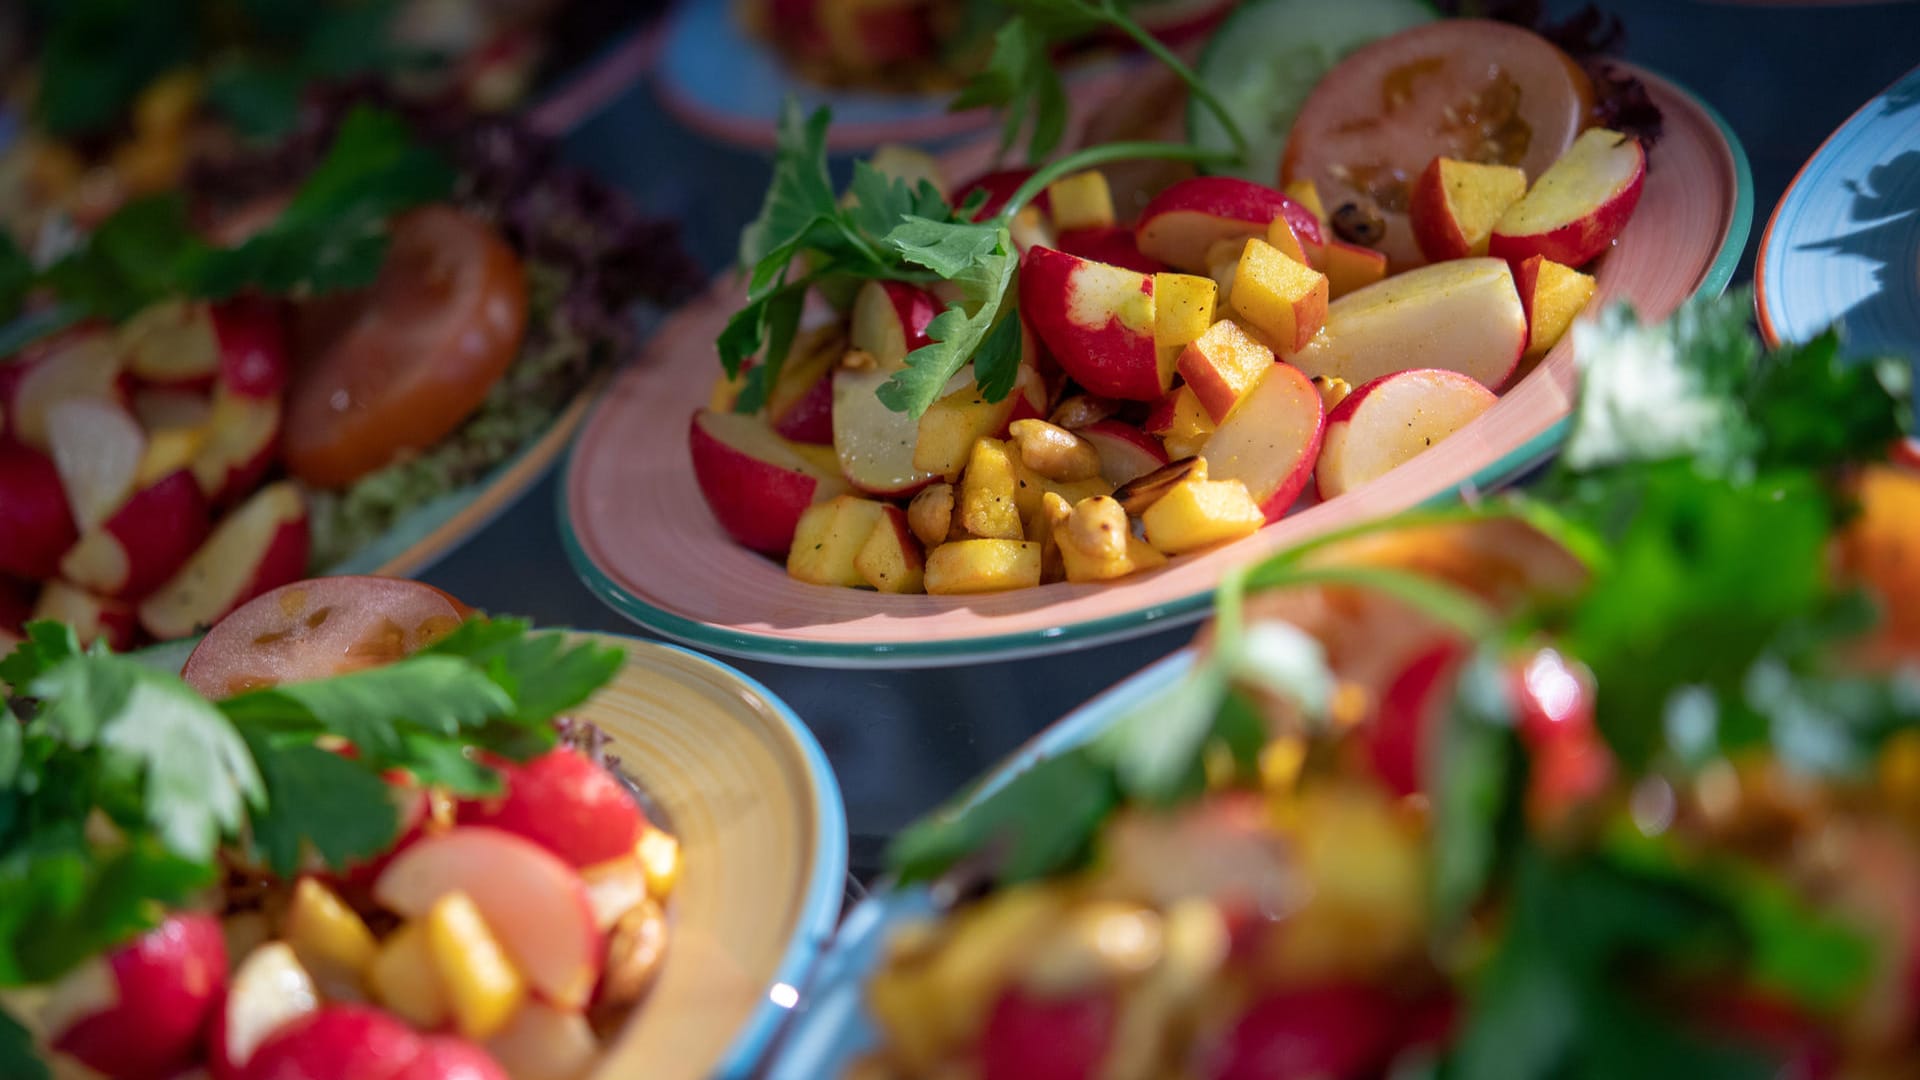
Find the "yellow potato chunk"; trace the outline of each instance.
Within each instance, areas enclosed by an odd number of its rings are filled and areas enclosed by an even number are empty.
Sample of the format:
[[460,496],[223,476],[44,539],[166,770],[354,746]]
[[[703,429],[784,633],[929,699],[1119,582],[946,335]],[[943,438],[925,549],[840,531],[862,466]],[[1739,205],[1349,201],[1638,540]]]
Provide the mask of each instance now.
[[385,939],[368,971],[368,984],[374,998],[381,1006],[419,1029],[435,1029],[447,1022],[450,1010],[446,992],[429,952],[423,923],[407,922]]
[[1329,221],[1322,199],[1315,183],[1310,179],[1299,179],[1285,185],[1283,192],[1309,210],[1319,220],[1323,235],[1329,230]]
[[946,543],[928,554],[924,575],[924,587],[930,595],[955,595],[995,592],[1036,586],[1040,583],[1042,566],[1041,544],[1026,541],[997,539],[973,539]]
[[959,489],[960,524],[971,536],[988,539],[1019,540],[1023,535],[1017,496],[1018,488],[1014,460],[1005,442],[995,439],[979,439],[974,443]]
[[1050,210],[1055,228],[1061,231],[1115,225],[1116,219],[1110,187],[1104,174],[1097,170],[1089,170],[1062,178],[1047,187]]
[[1167,554],[1181,554],[1250,535],[1265,523],[1264,515],[1240,480],[1196,481],[1189,479],[1176,485],[1147,508],[1142,517],[1149,544]]
[[1162,385],[1168,385],[1184,348],[1205,333],[1213,323],[1218,297],[1218,283],[1207,277],[1174,273],[1158,273],[1154,277],[1155,317],[1154,333]]
[[673,892],[679,880],[682,864],[679,842],[673,835],[649,824],[644,831],[636,847],[636,852],[642,864],[649,897],[662,901]]
[[449,1009],[460,1033],[469,1039],[484,1040],[503,1028],[526,997],[527,987],[524,979],[484,920],[476,904],[463,892],[453,891],[436,901],[424,920],[426,946],[447,997]]
[[1234,312],[1253,326],[1264,340],[1285,357],[1305,347],[1325,322],[1330,295],[1328,277],[1258,238],[1247,240],[1235,272],[1229,300]]
[[360,916],[327,887],[312,877],[301,877],[295,888],[282,933],[298,960],[328,996],[334,998],[357,996],[380,946]]
[[787,563],[788,573],[794,578],[816,584],[858,588],[868,584],[854,563],[887,509],[883,504],[851,495],[842,495],[808,508],[799,519]]
[[1071,505],[1090,497],[1110,494],[1114,486],[1098,476],[1078,481],[1064,482],[1048,480],[1026,466],[1015,454],[1013,460],[1016,482],[1015,496],[1018,513],[1023,521],[1033,521],[1039,512],[1045,495],[1050,492],[1060,495]]
[[922,592],[924,562],[919,543],[911,534],[904,511],[892,506],[885,508],[885,513],[856,557],[855,566],[867,583],[882,593],[905,594]]
[[1176,460],[1198,454],[1208,439],[1216,429],[1216,425],[1204,405],[1191,387],[1181,386],[1175,393],[1171,417],[1164,431],[1159,433],[1169,457]]

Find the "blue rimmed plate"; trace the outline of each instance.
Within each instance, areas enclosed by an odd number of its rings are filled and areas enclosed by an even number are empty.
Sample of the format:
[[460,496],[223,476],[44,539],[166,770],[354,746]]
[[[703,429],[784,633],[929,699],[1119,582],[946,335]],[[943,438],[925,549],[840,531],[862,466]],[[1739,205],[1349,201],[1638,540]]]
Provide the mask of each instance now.
[[1789,186],[1762,235],[1755,272],[1756,304],[1760,329],[1770,343],[1807,340],[1838,322],[1851,352],[1920,353],[1920,68],[1915,69],[1860,109],[1828,138]]
[[[852,1063],[877,1046],[877,1031],[864,1003],[867,978],[878,968],[892,933],[907,922],[928,916],[935,909],[926,887],[903,890],[878,889],[850,913],[832,947],[820,961],[811,992],[778,1047],[766,1073],[766,1080],[820,1080],[847,1075]],[[1140,671],[1058,721],[1013,755],[978,786],[974,797],[984,797],[1039,761],[1088,742],[1122,718],[1130,708],[1173,684],[1190,670],[1195,654],[1185,649]]]

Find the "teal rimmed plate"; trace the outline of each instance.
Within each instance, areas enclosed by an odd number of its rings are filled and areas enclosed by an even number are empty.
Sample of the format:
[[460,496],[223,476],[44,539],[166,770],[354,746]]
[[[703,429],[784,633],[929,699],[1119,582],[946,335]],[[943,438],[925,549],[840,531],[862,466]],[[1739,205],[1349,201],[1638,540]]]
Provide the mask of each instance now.
[[[1227,570],[1330,530],[1507,481],[1551,455],[1565,436],[1576,377],[1571,341],[1563,342],[1483,416],[1431,450],[1365,488],[1295,513],[1242,541],[1172,560],[1163,569],[1109,584],[1056,584],[1014,592],[968,597],[897,596],[809,585],[787,577],[782,566],[733,544],[711,516],[694,480],[686,444],[688,416],[706,401],[719,369],[713,340],[742,297],[742,287],[728,281],[668,320],[639,362],[618,375],[575,443],[560,494],[561,532],[567,553],[588,587],[615,609],[655,631],[703,649],[799,665],[904,667],[968,663],[1065,651],[1200,619],[1215,587]],[[1647,318],[1663,318],[1695,293],[1723,291],[1737,263],[1751,225],[1752,194],[1747,162],[1737,139],[1712,109],[1665,79],[1636,69],[1665,115],[1665,135],[1655,150],[1640,207],[1615,248],[1593,267],[1599,286],[1595,305],[1629,301]],[[984,168],[992,149],[983,145],[947,158],[950,175],[965,176]]]

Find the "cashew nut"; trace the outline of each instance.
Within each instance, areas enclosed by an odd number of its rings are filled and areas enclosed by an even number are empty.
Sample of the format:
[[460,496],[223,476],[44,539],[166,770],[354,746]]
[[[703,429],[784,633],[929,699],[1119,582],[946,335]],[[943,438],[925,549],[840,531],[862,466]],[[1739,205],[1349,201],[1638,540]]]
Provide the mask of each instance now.
[[1180,459],[1149,473],[1129,481],[1114,491],[1112,496],[1129,515],[1138,517],[1175,486],[1186,480],[1201,482],[1207,479],[1206,463],[1203,457],[1193,456]]
[[1101,464],[1098,452],[1090,442],[1072,432],[1048,422],[1035,419],[1023,419],[1011,423],[1009,434],[1025,466],[1045,478],[1059,482],[1071,482],[1089,479],[1100,474]]
[[928,550],[947,541],[951,531],[955,501],[954,485],[947,483],[933,483],[914,496],[908,507],[908,521],[910,529]]
[[1119,404],[1113,400],[1088,394],[1074,394],[1063,399],[1053,412],[1049,420],[1051,424],[1070,430],[1077,430],[1111,417],[1118,412]]
[[1109,496],[1095,496],[1083,500],[1074,507],[1066,523],[1066,540],[1080,553],[1095,560],[1110,561],[1126,558],[1130,528],[1126,512],[1116,500]]

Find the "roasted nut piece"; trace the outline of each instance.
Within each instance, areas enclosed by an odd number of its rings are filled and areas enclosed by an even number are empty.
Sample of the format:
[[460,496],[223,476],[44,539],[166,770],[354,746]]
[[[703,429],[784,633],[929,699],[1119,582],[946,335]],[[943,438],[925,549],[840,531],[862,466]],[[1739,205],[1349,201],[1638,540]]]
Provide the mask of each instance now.
[[1066,523],[1066,538],[1082,555],[1101,560],[1118,560],[1126,558],[1130,526],[1126,512],[1116,500],[1109,496],[1097,496],[1083,500],[1075,506]]
[[1050,998],[1067,997],[1148,972],[1159,963],[1163,952],[1163,932],[1161,916],[1151,909],[1120,901],[1097,901],[1077,907],[1026,959],[1022,982],[1028,988]]
[[638,1000],[659,970],[668,941],[664,912],[659,904],[649,898],[634,907],[617,921],[608,935],[606,955],[598,1004],[612,1006],[628,1004]]
[[1329,413],[1348,397],[1352,388],[1346,380],[1332,376],[1314,376],[1312,382],[1322,398],[1324,410]]
[[1128,482],[1113,492],[1112,498],[1120,504],[1127,514],[1138,517],[1176,485],[1185,480],[1205,481],[1206,477],[1206,463],[1203,457],[1191,456],[1170,463],[1152,472]]
[[1022,463],[1039,475],[1056,482],[1071,482],[1089,479],[1100,474],[1101,462],[1097,449],[1084,438],[1051,423],[1034,419],[1023,419],[1011,423],[1009,430],[1010,438],[1018,450]]
[[946,541],[950,535],[955,499],[953,485],[946,483],[933,483],[915,495],[908,508],[908,522],[911,530],[924,546],[930,549]]
[[1070,430],[1076,430],[1116,415],[1119,410],[1119,403],[1111,399],[1088,394],[1074,394],[1062,400],[1049,419],[1050,424]]

